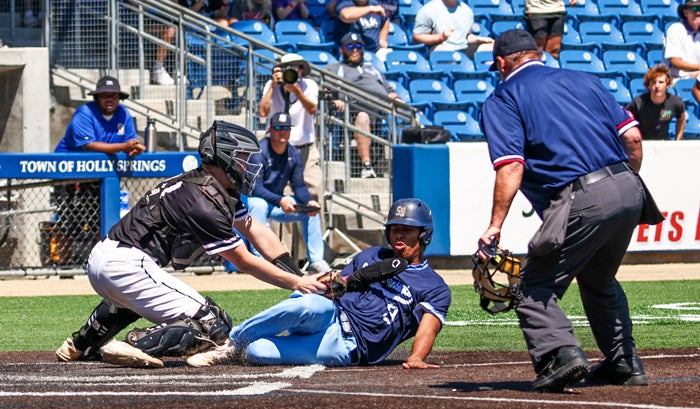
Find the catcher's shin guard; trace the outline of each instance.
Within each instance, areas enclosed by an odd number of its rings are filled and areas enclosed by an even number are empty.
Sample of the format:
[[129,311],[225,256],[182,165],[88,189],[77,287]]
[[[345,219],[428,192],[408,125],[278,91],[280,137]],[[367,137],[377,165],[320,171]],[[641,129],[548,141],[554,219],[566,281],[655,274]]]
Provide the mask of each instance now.
[[80,360],[93,360],[99,358],[99,349],[122,330],[140,318],[140,316],[131,310],[116,307],[105,300],[103,300],[94,310],[85,325],[73,334],[73,344],[77,350],[83,351]]
[[184,315],[176,319],[145,329],[136,328],[127,334],[126,341],[133,346],[140,349],[154,357],[169,356],[183,356],[192,355],[214,346],[223,344],[227,339],[232,326],[231,317],[217,305],[214,301],[207,297],[206,305],[202,306],[195,316],[191,318]]

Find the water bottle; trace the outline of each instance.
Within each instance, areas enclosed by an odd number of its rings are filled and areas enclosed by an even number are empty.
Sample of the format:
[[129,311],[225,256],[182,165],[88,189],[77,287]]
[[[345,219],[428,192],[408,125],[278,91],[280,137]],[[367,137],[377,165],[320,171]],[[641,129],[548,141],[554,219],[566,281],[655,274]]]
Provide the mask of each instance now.
[[147,148],[147,152],[156,152],[156,140],[157,138],[156,133],[155,122],[155,118],[149,117],[147,119],[147,125],[144,132],[144,143]]

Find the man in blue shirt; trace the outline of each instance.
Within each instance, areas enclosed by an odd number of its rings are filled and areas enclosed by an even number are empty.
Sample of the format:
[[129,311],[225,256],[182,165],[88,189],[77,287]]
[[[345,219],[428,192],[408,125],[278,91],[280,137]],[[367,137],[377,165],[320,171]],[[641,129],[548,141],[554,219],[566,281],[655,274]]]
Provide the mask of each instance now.
[[121,91],[117,78],[106,76],[99,79],[95,91],[88,93],[93,96],[94,101],[83,105],[78,108],[72,118],[62,139],[56,147],[55,152],[74,152],[87,151],[109,153],[125,152],[131,156],[137,155],[145,151],[146,147],[139,143],[132,116],[127,109],[120,105],[119,101],[128,98],[129,94]]
[[[309,264],[308,270],[312,272],[327,272],[332,270],[324,258],[325,245],[322,236],[321,222],[319,213],[320,205],[312,197],[303,178],[304,166],[300,151],[288,142],[292,125],[290,114],[283,112],[279,112],[270,117],[269,135],[261,141],[261,153],[252,156],[251,163],[258,163],[262,165],[260,176],[257,178],[251,196],[242,198],[252,216],[263,224],[267,224],[269,219],[284,223],[302,222],[302,235],[306,245]],[[288,183],[295,195],[291,196],[283,193]],[[315,210],[299,210],[298,204],[312,207]],[[258,254],[256,249],[252,249],[254,253]]]
[[288,299],[254,316],[232,329],[230,335],[231,343],[207,352],[194,355],[186,361],[191,366],[202,367],[231,362],[238,358],[260,365],[297,365],[320,364],[328,366],[340,366],[376,364],[384,361],[399,344],[415,336],[410,354],[402,365],[407,369],[421,369],[438,367],[425,361],[444,322],[451,302],[451,291],[444,281],[429,265],[424,255],[426,246],[430,243],[434,228],[431,210],[422,200],[411,198],[397,200],[389,210],[385,234],[391,249],[377,246],[362,251],[341,272],[342,277],[348,277],[358,270],[387,259],[402,258],[409,263],[405,269],[392,277],[371,283],[355,292],[348,292],[335,302],[321,295],[306,295],[296,292]]
[[[588,384],[647,385],[647,378],[636,350],[626,297],[615,277],[634,230],[642,215],[645,190],[637,173],[642,162],[642,140],[637,121],[621,107],[595,76],[576,71],[546,67],[533,37],[524,30],[508,30],[495,41],[493,70],[497,70],[503,80],[486,101],[481,112],[481,120],[496,175],[490,224],[478,241],[479,250],[500,240],[501,228],[518,188],[525,195],[544,222],[529,244],[528,261],[522,272],[523,298],[516,310],[537,376],[532,390],[543,392],[558,392],[584,378],[589,370],[588,362],[574,335],[572,325],[558,304],[572,281],[576,277],[585,312],[598,346],[606,359],[593,369],[588,377]],[[487,255],[480,250],[479,257],[486,261]]]
[[[130,95],[121,91],[118,79],[108,76],[104,76],[98,80],[95,91],[91,92],[94,101],[80,106],[74,114],[62,139],[55,148],[55,152],[100,152],[110,154],[124,152],[131,156],[139,155],[147,149],[139,141],[132,117],[128,110],[120,104],[120,100],[127,99]],[[82,182],[55,186],[54,198],[57,208],[57,227],[63,236],[58,238],[59,254],[65,254],[58,264],[82,264],[87,261],[90,250],[100,237],[100,182]]]

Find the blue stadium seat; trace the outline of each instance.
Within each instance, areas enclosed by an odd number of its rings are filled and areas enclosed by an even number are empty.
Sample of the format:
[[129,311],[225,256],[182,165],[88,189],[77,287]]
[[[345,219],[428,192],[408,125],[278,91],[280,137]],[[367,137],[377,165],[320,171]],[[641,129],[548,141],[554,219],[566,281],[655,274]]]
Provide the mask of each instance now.
[[625,41],[629,43],[643,43],[647,51],[651,49],[662,49],[664,46],[664,42],[665,38],[664,33],[656,24],[645,21],[627,21],[622,24],[622,31]]
[[477,78],[463,78],[455,81],[453,87],[457,103],[460,103],[457,106],[471,114],[474,119],[478,119],[478,113],[487,97],[492,93],[495,87],[490,81]]
[[411,103],[411,96],[409,91],[402,85],[399,82],[391,80],[387,81],[391,88],[397,93],[399,98],[406,103],[409,104]]
[[678,18],[676,12],[678,4],[677,0],[639,0],[641,10],[644,15],[659,17],[658,25],[660,29],[664,30],[664,21],[669,21],[666,19],[671,18],[677,20]]
[[364,62],[368,62],[371,64],[381,72],[385,73],[387,69],[386,68],[385,62],[378,58],[374,52],[365,49],[363,52],[363,58]]
[[583,19],[589,18],[593,18],[600,15],[598,8],[594,1],[595,0],[579,0],[576,5],[572,6],[567,5],[566,10],[566,20],[572,23],[574,28],[578,29],[579,17]]
[[506,16],[514,14],[511,5],[505,0],[466,0],[467,5],[472,9],[475,15],[483,16],[485,15],[493,17],[495,15],[504,15]]
[[664,58],[664,49],[652,49],[647,51],[646,60],[649,67],[652,67],[661,63],[665,63],[668,66],[670,66],[668,62]]
[[[684,139],[700,139],[700,120],[696,114],[690,110],[686,110],[686,125],[684,131]],[[674,136],[675,134],[675,126],[674,128]]]
[[441,102],[456,102],[455,94],[443,81],[423,78],[419,78],[410,81],[408,88],[411,96],[411,105],[416,107],[430,118],[432,118],[434,110],[434,103]]
[[498,37],[500,35],[504,32],[511,29],[525,29],[525,25],[520,17],[518,20],[498,20],[492,21],[491,27],[491,31],[494,37]]
[[328,0],[308,0],[306,4],[309,11],[309,18],[312,22],[315,27],[321,27],[322,22],[330,20],[330,15],[328,12],[327,6],[329,2]]
[[625,43],[624,37],[621,31],[608,21],[596,20],[590,21],[581,21],[578,27],[578,31],[581,37],[581,42],[608,43]]
[[592,73],[602,73],[606,71],[603,61],[594,54],[589,51],[573,49],[561,49],[559,57],[559,61],[561,68],[577,70]]
[[524,14],[525,4],[525,0],[510,0],[510,4],[513,11],[513,15],[521,16]]
[[337,63],[338,59],[332,54],[326,51],[320,50],[301,50],[296,52],[303,57],[308,62],[322,67],[328,64]]
[[475,20],[472,26],[471,33],[479,36],[486,37],[492,37],[492,34],[488,27],[490,26],[490,21],[487,16],[479,20],[475,15]]
[[[282,48],[288,47],[288,43],[278,43],[274,32],[268,25],[263,22],[255,20],[240,20],[231,24],[230,27],[235,30],[239,31],[261,42],[272,45],[278,45]],[[248,46],[248,41],[240,37],[234,35],[231,36],[231,40],[236,43],[243,46]]]
[[448,85],[452,85],[455,73],[474,73],[475,70],[473,61],[469,59],[467,55],[460,51],[433,51],[428,57],[432,72],[442,72],[448,80]]
[[476,72],[487,72],[493,62],[493,51],[476,51],[473,56],[474,67]]
[[319,31],[311,25],[310,21],[304,20],[282,20],[275,23],[274,33],[276,38],[281,39],[292,46],[292,51],[297,51],[303,49],[307,49],[322,50],[330,52],[335,51],[336,46],[334,42],[323,42],[322,37]]
[[474,127],[478,130],[477,134],[467,139],[469,140],[473,140],[477,137],[482,137],[478,122],[468,113],[464,111],[454,110],[439,110],[434,113],[433,118],[433,125],[442,126],[452,134],[451,141],[461,141],[460,135],[474,134]]
[[610,77],[606,78],[600,78],[603,85],[612,93],[619,104],[623,106],[627,106],[632,100],[632,95],[630,91],[618,78],[613,78]]
[[401,50],[413,50],[425,55],[427,54],[427,46],[424,44],[412,44],[412,40],[404,29],[397,23],[392,21],[390,24],[387,40],[389,48]]
[[440,76],[440,74],[432,72],[429,61],[420,53],[412,50],[403,50],[395,49],[385,55],[385,64],[387,69],[385,75],[387,78],[397,80],[404,85],[411,79],[423,76],[428,76],[433,77]]
[[644,85],[644,78],[640,77],[636,77],[638,78],[633,78],[629,80],[629,85],[628,87],[633,98],[638,96],[647,92],[647,88]]
[[600,15],[616,16],[618,20],[618,29],[626,21],[642,20],[651,18],[655,20],[655,16],[648,17],[643,15],[640,5],[636,0],[596,0]]
[[603,52],[603,61],[606,71],[623,73],[628,77],[633,77],[644,76],[649,68],[644,58],[640,55],[632,51],[622,50],[607,50]]
[[686,106],[686,111],[692,111],[696,115],[700,114],[699,110],[700,108],[692,92],[696,82],[696,78],[683,78],[677,80],[672,87],[672,91],[683,100]]

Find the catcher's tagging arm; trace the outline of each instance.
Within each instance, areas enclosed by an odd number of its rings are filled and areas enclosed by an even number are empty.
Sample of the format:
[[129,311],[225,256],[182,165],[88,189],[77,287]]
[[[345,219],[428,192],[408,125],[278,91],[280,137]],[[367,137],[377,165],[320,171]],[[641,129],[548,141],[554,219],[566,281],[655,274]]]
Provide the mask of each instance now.
[[329,298],[334,299],[338,299],[346,292],[358,292],[367,289],[372,283],[385,280],[394,276],[405,270],[408,264],[407,260],[400,258],[394,258],[383,260],[355,271],[350,276],[343,278],[338,271],[332,271],[319,276],[318,280],[326,285],[327,289],[324,295]]

